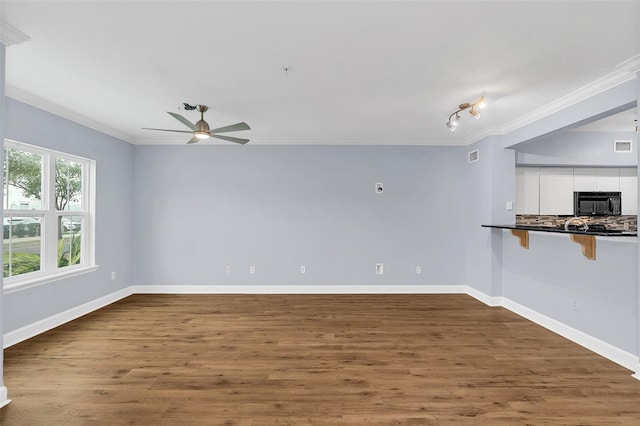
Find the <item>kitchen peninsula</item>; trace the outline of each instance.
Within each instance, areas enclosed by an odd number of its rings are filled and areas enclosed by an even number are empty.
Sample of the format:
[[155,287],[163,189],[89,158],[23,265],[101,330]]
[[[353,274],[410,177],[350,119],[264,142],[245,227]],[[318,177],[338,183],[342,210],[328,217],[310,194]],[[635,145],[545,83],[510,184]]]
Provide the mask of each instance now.
[[588,260],[595,260],[596,252],[596,248],[595,237],[637,237],[637,229],[629,229],[625,224],[626,229],[613,226],[610,227],[601,223],[589,223],[589,218],[570,217],[564,220],[564,224],[545,223],[541,224],[532,223],[528,224],[517,223],[512,225],[507,224],[491,225],[480,225],[483,227],[511,230],[511,233],[519,239],[521,248],[529,249],[529,231],[553,233],[566,234],[570,235],[571,240],[581,245],[582,249],[582,253]]

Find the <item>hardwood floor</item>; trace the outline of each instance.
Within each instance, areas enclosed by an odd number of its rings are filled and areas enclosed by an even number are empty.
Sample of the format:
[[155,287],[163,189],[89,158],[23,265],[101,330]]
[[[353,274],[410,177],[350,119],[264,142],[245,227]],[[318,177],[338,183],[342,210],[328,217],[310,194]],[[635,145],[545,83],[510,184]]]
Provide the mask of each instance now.
[[0,411],[0,423],[8,425],[300,425],[542,425],[640,425],[640,382],[630,377],[631,372],[502,308],[491,308],[465,295],[135,295],[5,350],[5,381],[12,403]]

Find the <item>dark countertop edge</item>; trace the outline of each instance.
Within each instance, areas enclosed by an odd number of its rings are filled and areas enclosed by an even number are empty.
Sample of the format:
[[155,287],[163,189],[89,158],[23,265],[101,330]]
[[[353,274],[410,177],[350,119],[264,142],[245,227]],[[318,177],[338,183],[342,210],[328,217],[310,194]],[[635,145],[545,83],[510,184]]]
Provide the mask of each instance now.
[[616,232],[611,233],[594,231],[575,231],[571,230],[567,231],[563,229],[555,227],[536,226],[530,225],[480,225],[483,227],[499,229],[522,230],[542,232],[553,233],[588,235],[608,237],[637,237],[637,232],[630,231]]

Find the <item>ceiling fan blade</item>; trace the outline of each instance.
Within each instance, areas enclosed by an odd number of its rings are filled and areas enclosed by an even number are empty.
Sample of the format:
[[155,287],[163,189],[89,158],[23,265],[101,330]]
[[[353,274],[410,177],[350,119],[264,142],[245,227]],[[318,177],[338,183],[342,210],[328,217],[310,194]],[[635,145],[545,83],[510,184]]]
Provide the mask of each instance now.
[[212,137],[236,143],[242,144],[246,144],[249,140],[250,139],[246,139],[234,137],[224,136],[215,134],[211,134],[211,138]]
[[188,133],[193,133],[193,131],[174,130],[168,129],[147,128],[146,128],[144,128],[142,129],[148,130],[165,131],[169,132]]
[[213,129],[209,132],[214,133],[219,133],[236,131],[245,130],[249,130],[251,129],[248,124],[244,122],[240,122],[235,124]]
[[201,139],[197,138],[195,136],[187,142],[187,144],[191,144],[199,142],[200,140]]
[[168,112],[172,117],[176,118],[176,119],[184,124],[191,129],[195,131],[196,130],[196,126],[184,117],[181,115],[175,113],[169,112]]

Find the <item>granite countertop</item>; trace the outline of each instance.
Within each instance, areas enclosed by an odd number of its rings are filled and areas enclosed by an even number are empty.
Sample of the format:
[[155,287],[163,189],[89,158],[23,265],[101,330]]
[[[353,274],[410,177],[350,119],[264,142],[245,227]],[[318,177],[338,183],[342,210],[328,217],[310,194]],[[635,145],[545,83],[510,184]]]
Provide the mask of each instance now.
[[565,230],[563,225],[557,226],[529,225],[500,224],[498,225],[480,225],[483,227],[495,228],[499,229],[522,230],[545,232],[555,233],[574,234],[589,235],[611,237],[637,237],[637,231],[629,231],[613,229],[589,229],[585,231],[580,230],[573,226],[569,230]]

